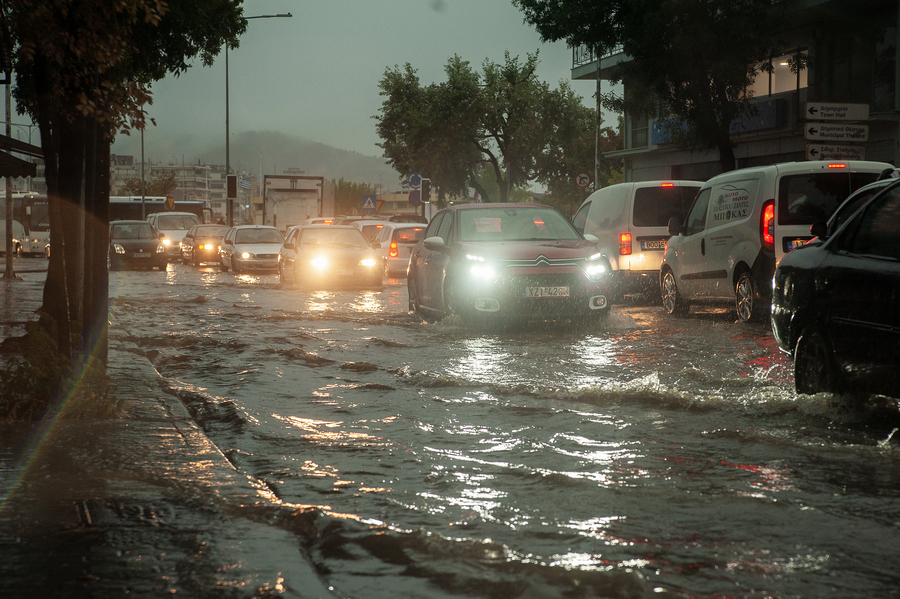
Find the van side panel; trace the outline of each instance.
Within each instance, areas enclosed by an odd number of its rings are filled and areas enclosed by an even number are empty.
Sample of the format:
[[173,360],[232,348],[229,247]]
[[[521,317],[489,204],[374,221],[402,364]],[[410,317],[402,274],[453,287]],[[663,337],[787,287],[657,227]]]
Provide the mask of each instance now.
[[619,259],[618,238],[619,230],[626,230],[628,215],[630,211],[628,201],[633,184],[627,183],[614,185],[598,190],[587,199],[591,202],[585,225],[584,232],[596,236],[599,240],[597,246],[600,252],[608,256],[613,270],[620,270]]

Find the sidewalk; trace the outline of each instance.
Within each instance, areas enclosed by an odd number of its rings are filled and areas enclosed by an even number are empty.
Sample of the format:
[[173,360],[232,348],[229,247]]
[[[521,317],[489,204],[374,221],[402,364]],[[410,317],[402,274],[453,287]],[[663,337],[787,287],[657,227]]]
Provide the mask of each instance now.
[[[304,557],[298,536],[272,524],[282,511],[251,478],[237,471],[197,426],[180,400],[166,392],[165,382],[138,349],[111,342],[108,371],[117,396],[127,401],[129,407],[122,418],[103,421],[58,421],[36,431],[24,425],[0,425],[0,495],[0,597],[111,597],[129,594],[144,597],[180,596],[195,597],[217,596],[250,597],[271,593],[315,597],[331,595]],[[30,280],[34,275],[25,274],[22,281],[0,283],[0,321],[33,320],[33,305],[39,305],[43,285]],[[23,448],[30,436],[37,439],[36,447]],[[7,329],[25,329],[8,325],[0,331],[0,338],[8,335]]]

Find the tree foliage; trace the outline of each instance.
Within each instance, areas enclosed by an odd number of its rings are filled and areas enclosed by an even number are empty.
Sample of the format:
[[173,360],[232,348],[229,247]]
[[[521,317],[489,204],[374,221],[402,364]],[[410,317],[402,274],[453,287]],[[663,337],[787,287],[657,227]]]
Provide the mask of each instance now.
[[[625,94],[621,96],[607,95],[604,102],[607,107],[641,116],[674,118],[666,126],[670,139],[685,148],[718,149],[722,171],[735,168],[731,124],[755,111],[747,90],[759,74],[770,70],[769,59],[782,51],[783,45],[773,37],[781,18],[779,4],[766,0],[571,0],[513,0],[546,41],[564,40],[573,46],[585,45],[599,54],[618,47],[631,59],[620,63],[617,78],[625,81]],[[794,69],[804,66],[802,56],[794,60]]]
[[380,145],[392,166],[401,173],[419,172],[430,179],[438,194],[438,204],[443,205],[449,195],[465,196],[469,187],[479,188],[483,166],[491,171],[501,201],[507,201],[513,189],[534,181],[551,181],[563,169],[559,160],[593,132],[594,115],[564,81],[555,91],[535,76],[537,52],[522,61],[507,54],[502,65],[485,60],[480,74],[458,56],[452,57],[445,67],[446,81],[423,86],[411,64],[387,69],[379,85],[385,99],[378,115],[376,130],[383,141]]
[[175,172],[167,172],[161,174],[159,178],[149,182],[143,180],[143,193],[142,190],[142,181],[140,177],[132,177],[124,179],[124,185],[120,189],[121,194],[138,196],[142,195],[151,196],[168,196],[172,194],[177,187],[177,182]]
[[358,213],[361,208],[362,200],[362,195],[375,195],[376,191],[374,186],[364,183],[358,183],[350,181],[346,181],[342,178],[338,180],[331,180],[335,190],[334,207],[334,215],[349,215]]

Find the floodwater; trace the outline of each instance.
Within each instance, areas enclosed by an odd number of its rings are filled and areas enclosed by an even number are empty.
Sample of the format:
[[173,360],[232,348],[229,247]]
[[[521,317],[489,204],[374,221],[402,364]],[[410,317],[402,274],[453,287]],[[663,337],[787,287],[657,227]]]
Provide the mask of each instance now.
[[[112,337],[147,354],[207,434],[235,466],[270,492],[268,502],[284,513],[276,522],[296,537],[325,586],[341,597],[900,597],[900,461],[893,432],[900,424],[896,402],[794,394],[790,360],[779,353],[766,325],[741,326],[724,310],[700,310],[683,319],[669,319],[658,307],[615,307],[608,322],[588,329],[545,325],[521,329],[471,330],[452,320],[426,321],[408,312],[405,280],[389,280],[383,291],[309,292],[278,284],[277,276],[238,275],[174,265],[165,273],[111,273]],[[303,519],[301,506],[314,506],[315,520]]]

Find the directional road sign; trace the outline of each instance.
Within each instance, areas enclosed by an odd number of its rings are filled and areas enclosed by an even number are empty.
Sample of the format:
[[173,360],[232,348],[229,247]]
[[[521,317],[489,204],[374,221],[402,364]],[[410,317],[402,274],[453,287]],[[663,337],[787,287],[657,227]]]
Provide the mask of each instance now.
[[422,176],[417,172],[412,174],[409,178],[409,186],[415,189],[420,188],[422,181]]
[[847,124],[817,123],[807,123],[804,130],[806,139],[811,140],[820,140],[850,142],[865,142],[868,138],[869,125]]
[[867,120],[869,116],[869,104],[863,104],[841,103],[817,102],[807,102],[805,106],[805,115],[808,120],[831,120],[854,121]]
[[363,195],[362,198],[362,206],[361,206],[363,210],[376,210],[377,208],[376,202],[378,198],[374,195]]
[[865,146],[842,145],[832,144],[807,144],[807,160],[831,160],[835,159],[846,160],[865,160]]
[[422,203],[420,190],[414,190],[409,193],[409,203],[412,205],[417,207],[421,205]]

